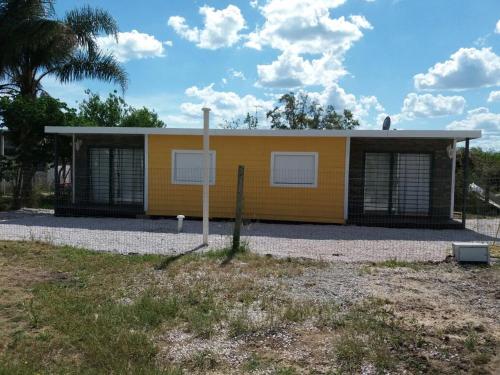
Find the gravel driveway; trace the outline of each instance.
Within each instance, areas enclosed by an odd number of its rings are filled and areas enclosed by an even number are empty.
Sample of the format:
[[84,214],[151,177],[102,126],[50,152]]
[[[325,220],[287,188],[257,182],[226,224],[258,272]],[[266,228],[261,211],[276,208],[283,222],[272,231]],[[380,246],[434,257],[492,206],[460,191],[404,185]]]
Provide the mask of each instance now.
[[[322,260],[350,262],[395,259],[413,261],[442,261],[449,253],[452,241],[474,241],[489,242],[493,241],[500,218],[495,219],[476,219],[468,221],[468,230],[444,230],[388,228],[330,225],[250,223],[243,228],[242,236],[253,252],[277,256],[304,257]],[[167,219],[130,219],[77,217],[55,217],[51,210],[28,210],[0,212],[0,240],[35,240],[49,242],[56,245],[68,245],[102,251],[108,251],[124,253],[157,253],[174,255],[191,251],[202,251],[201,221],[185,221],[183,233],[177,234],[177,220]],[[209,249],[221,248],[229,244],[233,224],[225,222],[210,222]]]

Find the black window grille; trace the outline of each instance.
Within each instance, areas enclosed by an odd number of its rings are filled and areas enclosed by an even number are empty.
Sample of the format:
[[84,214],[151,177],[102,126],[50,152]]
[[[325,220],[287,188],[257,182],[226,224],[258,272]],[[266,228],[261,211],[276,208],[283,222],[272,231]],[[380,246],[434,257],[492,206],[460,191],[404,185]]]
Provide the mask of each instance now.
[[373,153],[367,152],[365,156],[363,209],[365,213],[413,216],[427,216],[430,212],[432,154],[424,153]]
[[89,147],[88,151],[89,153],[89,197],[91,202],[96,203],[113,205],[140,204],[143,202],[144,189],[144,169],[143,150],[136,148]]

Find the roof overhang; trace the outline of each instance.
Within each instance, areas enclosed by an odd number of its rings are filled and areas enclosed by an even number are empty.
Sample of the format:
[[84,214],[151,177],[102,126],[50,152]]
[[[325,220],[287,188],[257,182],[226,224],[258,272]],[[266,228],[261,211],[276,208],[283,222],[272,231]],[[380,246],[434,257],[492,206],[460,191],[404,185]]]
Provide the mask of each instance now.
[[[447,139],[453,139],[460,141],[467,139],[476,139],[481,137],[481,130],[285,130],[263,129],[253,130],[211,129],[209,134],[212,136],[231,136],[298,137],[339,137],[362,138],[425,138],[434,139],[438,138]],[[47,126],[45,132],[51,134],[63,134],[70,135],[74,134],[141,135],[190,135],[203,136],[203,129],[177,128],[153,128],[131,127],[69,127]]]

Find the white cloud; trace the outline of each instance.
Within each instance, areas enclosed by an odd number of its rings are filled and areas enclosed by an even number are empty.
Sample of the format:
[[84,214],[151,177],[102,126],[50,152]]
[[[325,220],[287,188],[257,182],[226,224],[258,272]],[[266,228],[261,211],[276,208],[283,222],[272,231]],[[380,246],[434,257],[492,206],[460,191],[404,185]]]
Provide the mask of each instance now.
[[468,111],[466,118],[458,121],[454,121],[447,126],[447,129],[452,130],[482,130],[483,137],[477,142],[480,146],[490,148],[500,149],[500,114],[490,112],[487,108],[481,107]]
[[247,36],[246,47],[260,49],[267,47],[281,51],[277,59],[269,64],[261,64],[257,66],[258,80],[256,84],[263,87],[278,88],[291,88],[311,86],[329,87],[347,73],[343,63],[345,54],[355,42],[362,38],[364,29],[372,29],[371,25],[365,17],[360,15],[342,16],[334,19],[330,11],[344,4],[346,0],[269,0],[259,9],[264,19],[264,23]]
[[113,53],[118,61],[123,62],[134,59],[139,59],[165,56],[164,49],[164,45],[171,46],[168,41],[164,43],[158,40],[152,35],[140,32],[136,30],[133,30],[129,32],[118,32],[118,43],[113,36],[98,37],[97,42],[100,47],[105,51]]
[[345,109],[349,110],[354,113],[355,118],[359,120],[362,128],[367,128],[373,126],[370,122],[370,117],[375,116],[385,110],[378,100],[375,96],[362,96],[358,98],[353,93],[348,93],[336,83],[333,83],[320,92],[310,92],[308,93],[311,99],[315,100],[324,107],[328,105],[332,105],[336,111],[341,113]]
[[307,60],[291,51],[286,51],[279,56],[277,60],[268,65],[257,65],[258,78],[258,85],[267,87],[282,88],[289,88],[312,85],[318,85],[327,86],[339,78],[347,73],[343,66],[341,61],[333,53],[325,53],[319,59]]
[[259,4],[258,5],[259,1],[257,0],[251,0],[249,3],[252,8],[257,8]]
[[495,33],[500,34],[500,20],[496,23],[495,32]]
[[425,73],[418,74],[414,76],[414,84],[417,89],[446,89],[457,90],[500,85],[500,57],[493,52],[491,48],[484,48],[480,49],[472,48],[462,48],[450,56],[449,60],[436,64]]
[[490,92],[487,102],[500,102],[500,91],[494,91]]
[[265,112],[273,107],[274,101],[259,99],[252,95],[241,96],[233,92],[227,91],[217,91],[213,89],[214,84],[201,88],[195,86],[188,88],[185,92],[187,96],[193,98],[195,102],[186,102],[181,104],[181,111],[183,115],[192,118],[199,118],[201,113],[201,108],[207,106],[211,108],[215,124],[220,124],[225,120],[230,120],[244,116],[249,112],[253,114],[257,110],[260,115],[258,120],[264,122]]
[[244,80],[246,80],[246,78],[243,72],[239,71],[237,71],[231,68],[230,70],[229,68],[229,74],[230,74],[232,78]]
[[351,16],[348,20],[344,17],[330,18],[330,9],[343,4],[346,0],[326,0],[322,1],[312,0],[270,0],[263,6],[259,8],[265,20],[264,24],[249,35],[245,46],[261,50],[265,45],[283,51],[291,51],[297,54],[306,53],[320,54],[326,51],[344,52],[350,48],[352,44],[363,36],[362,29],[372,27],[363,16]]
[[430,94],[419,95],[415,93],[409,93],[404,100],[401,115],[407,119],[440,117],[442,116],[462,114],[465,107],[466,101],[463,96],[447,96],[439,95],[435,96]]
[[219,10],[208,6],[204,6],[199,9],[199,13],[204,17],[204,21],[203,30],[196,27],[192,28],[187,25],[185,18],[178,16],[173,16],[169,18],[168,25],[173,28],[175,32],[185,39],[191,42],[196,43],[199,48],[209,49],[213,50],[224,47],[229,47],[238,42],[241,38],[240,31],[245,28],[245,21],[239,8],[230,4],[227,8]]

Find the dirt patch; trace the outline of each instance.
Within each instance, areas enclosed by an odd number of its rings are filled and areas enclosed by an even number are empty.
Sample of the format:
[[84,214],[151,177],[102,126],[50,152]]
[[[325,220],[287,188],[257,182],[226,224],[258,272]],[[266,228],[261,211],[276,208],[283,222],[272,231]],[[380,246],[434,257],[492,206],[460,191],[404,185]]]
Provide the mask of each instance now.
[[[483,367],[483,371],[494,373],[499,367],[500,322],[498,318],[500,313],[500,269],[497,264],[489,267],[473,266],[461,266],[454,263],[441,263],[437,264],[411,264],[407,267],[389,267],[374,265],[349,264],[344,265],[334,264],[324,269],[309,270],[302,275],[284,280],[289,287],[286,292],[297,298],[302,298],[348,304],[371,297],[387,301],[389,308],[396,318],[400,318],[409,329],[417,330],[425,343],[418,351],[428,362],[430,367],[445,372],[451,368],[464,373]],[[480,345],[484,353],[476,352]],[[443,362],[452,366],[443,366]]]
[[500,309],[500,269],[496,267],[460,266],[453,263],[443,263],[429,267],[424,267],[419,270],[397,269],[377,269],[370,277],[374,294],[394,302],[400,314],[416,319],[422,324],[431,326],[437,330],[442,329],[441,324],[447,326],[453,322],[460,325],[467,324],[474,326],[485,325],[491,333],[500,339],[500,326],[498,320]]

